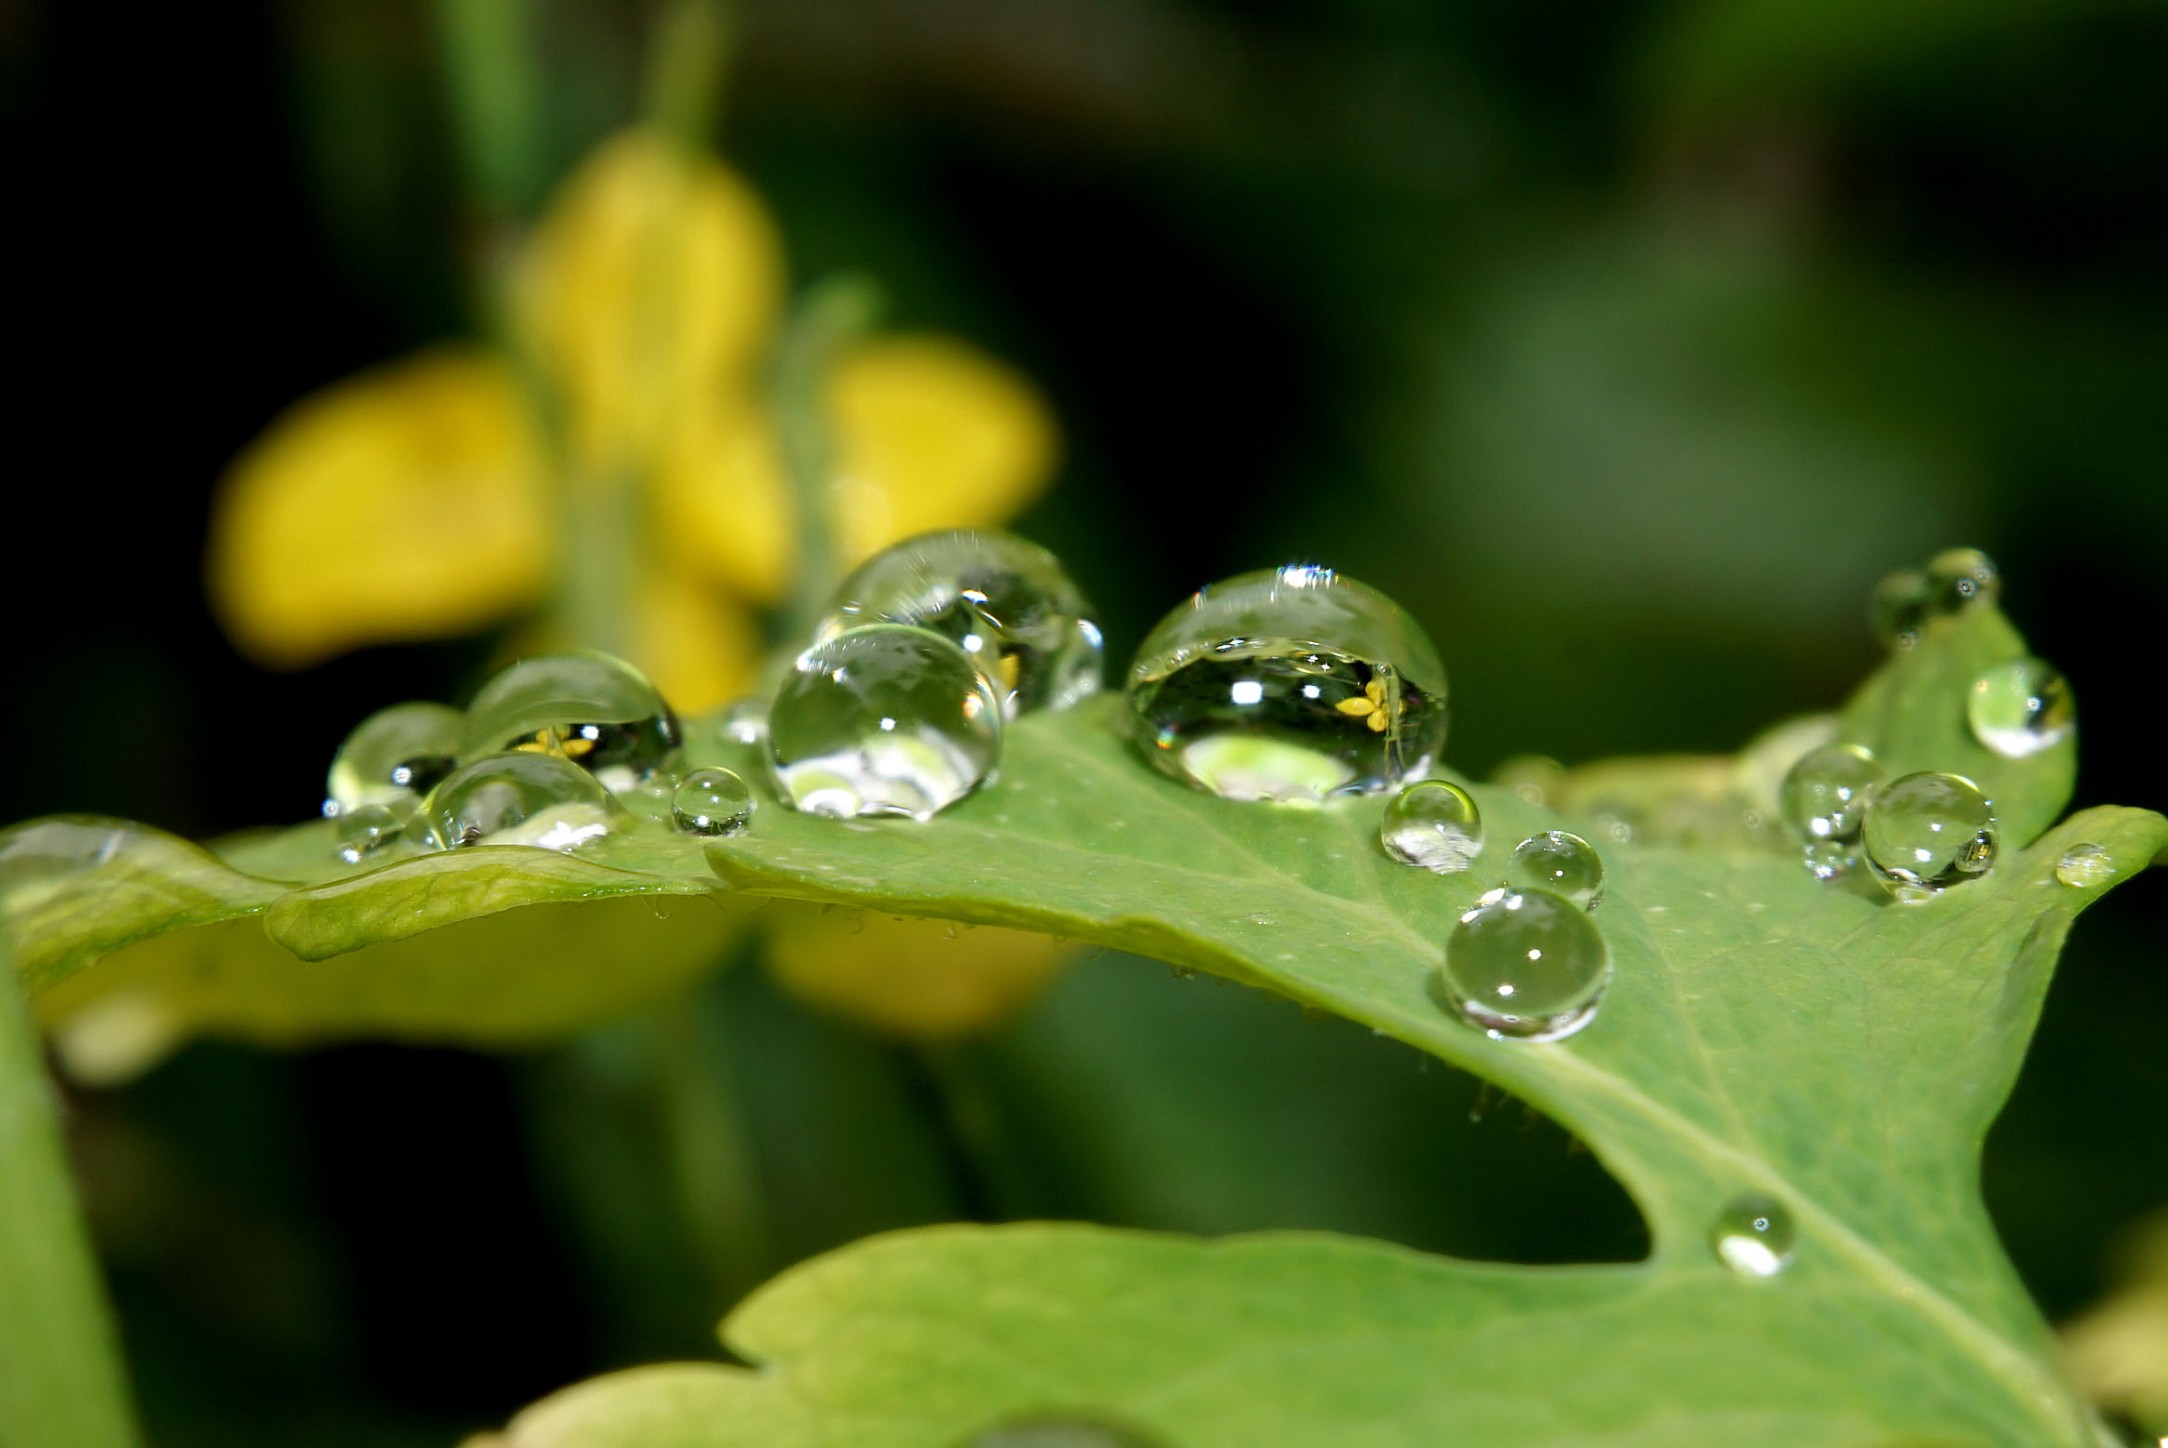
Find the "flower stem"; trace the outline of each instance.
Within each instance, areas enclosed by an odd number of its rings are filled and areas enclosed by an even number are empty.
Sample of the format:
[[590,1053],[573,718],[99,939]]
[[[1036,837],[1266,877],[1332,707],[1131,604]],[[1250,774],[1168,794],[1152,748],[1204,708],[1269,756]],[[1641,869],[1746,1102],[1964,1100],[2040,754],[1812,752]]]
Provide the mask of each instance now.
[[45,1070],[5,938],[0,936],[0,1442],[15,1448],[125,1448],[138,1442],[130,1401],[90,1242],[75,1206]]
[[873,326],[883,305],[879,289],[868,277],[845,273],[817,283],[804,294],[781,341],[774,371],[773,407],[783,461],[796,504],[799,556],[791,601],[785,617],[786,638],[803,641],[840,578],[841,557],[834,516],[834,490],[841,458],[827,404],[827,379],[838,354]]
[[469,182],[489,219],[500,223],[526,214],[539,199],[544,167],[540,120],[540,82],[535,61],[532,7],[528,0],[435,0],[433,8],[458,141]]

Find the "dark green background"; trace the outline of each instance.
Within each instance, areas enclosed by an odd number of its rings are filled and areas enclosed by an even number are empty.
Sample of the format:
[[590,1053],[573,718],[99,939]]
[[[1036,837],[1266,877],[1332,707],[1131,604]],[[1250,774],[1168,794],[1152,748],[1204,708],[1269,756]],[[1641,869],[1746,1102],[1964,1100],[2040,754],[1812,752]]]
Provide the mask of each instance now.
[[[1694,4],[1383,0],[1242,6],[1146,0],[775,0],[748,6],[720,142],[775,206],[799,283],[850,266],[885,280],[896,324],[955,330],[1018,362],[1050,393],[1069,437],[1060,486],[1021,526],[1061,551],[1102,608],[1117,658],[1197,582],[1297,557],[1333,563],[1396,595],[1428,624],[1454,676],[1453,763],[1481,773],[1509,754],[1727,749],[1774,716],[1831,704],[1875,661],[1862,601],[1881,572],[1960,541],[2000,558],[2012,617],[2075,681],[2085,726],[2079,801],[2167,805],[2156,712],[2168,544],[2167,10],[2135,0],[1723,0]],[[801,1256],[883,1227],[954,1217],[1067,1216],[1202,1231],[1303,1224],[1525,1261],[1632,1255],[1639,1231],[1615,1186],[1553,1127],[1396,1047],[1259,997],[1129,960],[1096,960],[998,1038],[959,1049],[910,1050],[811,1016],[741,969],[676,1011],[518,1061],[368,1044],[289,1057],[203,1044],[126,1090],[71,1097],[73,1136],[157,1444],[438,1444],[601,1367],[703,1351],[729,1295]],[[367,652],[294,677],[256,673],[225,647],[199,601],[206,497],[220,466],[290,400],[361,367],[462,329],[464,207],[428,15],[416,0],[140,8],[0,2],[12,475],[6,819],[60,809],[111,810],[198,835],[305,815],[346,724],[391,697],[464,697],[490,642]],[[2166,889],[2151,877],[2121,889],[2078,927],[2018,1096],[1989,1144],[1988,1195],[2026,1277],[2056,1317],[2096,1296],[2113,1232],[2168,1199]],[[541,5],[552,169],[633,113],[644,8],[557,0]],[[756,1163],[730,1231],[674,1191],[662,1134],[689,1072]]]

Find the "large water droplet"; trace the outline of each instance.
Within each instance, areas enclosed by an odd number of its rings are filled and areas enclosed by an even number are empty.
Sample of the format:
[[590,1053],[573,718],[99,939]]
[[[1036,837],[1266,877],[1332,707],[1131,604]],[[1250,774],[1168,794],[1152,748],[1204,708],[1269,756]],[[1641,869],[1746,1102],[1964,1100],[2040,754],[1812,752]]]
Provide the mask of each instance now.
[[1449,938],[1437,979],[1449,1006],[1474,1025],[1495,1037],[1554,1042],[1578,1032],[1593,1020],[1612,971],[1611,954],[1603,934],[1580,904],[1548,891],[1502,889],[1491,892],[1463,916]]
[[633,791],[670,768],[681,741],[677,718],[656,690],[636,668],[610,655],[586,650],[531,656],[510,666],[486,683],[469,708],[462,737],[462,758],[472,758],[508,751],[533,752],[563,757],[592,774],[613,792]]
[[839,634],[803,653],[773,700],[769,723],[769,753],[785,793],[799,810],[832,816],[901,815],[925,819],[963,798],[989,776],[1000,758],[1003,714],[997,697],[959,645],[927,629],[876,623]]
[[1987,871],[1997,849],[1997,833],[1991,804],[1973,782],[1955,774],[1924,772],[1904,776],[1874,794],[1867,809],[1862,836],[1865,858],[1874,872],[1898,899],[1914,903]]
[[593,775],[556,754],[516,752],[485,757],[463,766],[438,784],[423,803],[420,813],[437,847],[452,848],[474,845],[525,845],[569,851],[600,838],[626,820],[623,809]]
[[1380,843],[1387,853],[1400,861],[1442,873],[1465,871],[1481,849],[1482,837],[1479,810],[1469,793],[1448,781],[1426,780],[1406,786],[1389,801],[1380,824]]
[[875,622],[927,627],[960,645],[1003,700],[1007,717],[1039,708],[1063,709],[1096,692],[1101,685],[1103,641],[1092,609],[1052,552],[1004,532],[958,530],[925,534],[894,545],[866,561],[843,582],[830,609],[816,627],[815,642],[823,642],[849,629]]
[[1603,864],[1595,849],[1582,836],[1555,830],[1539,833],[1520,842],[1513,855],[1509,883],[1524,890],[1544,890],[1561,896],[1586,909],[1593,909],[1600,899],[1604,880]]
[[1975,679],[1967,698],[1967,717],[1973,733],[1982,744],[2005,757],[2022,759],[2068,739],[2075,725],[2075,709],[2066,679],[2052,666],[2034,657],[1989,667]]
[[1232,799],[1312,803],[1337,794],[1380,792],[1424,773],[1442,746],[1447,727],[1445,670],[1421,628],[1391,600],[1354,580],[1314,566],[1249,573],[1208,587],[1168,615],[1147,637],[1132,667],[1128,693],[1133,736],[1156,768],[1186,783]]
[[1720,1261],[1739,1275],[1754,1278],[1774,1277],[1791,1263],[1796,1245],[1796,1229],[1789,1211],[1774,1199],[1758,1194],[1744,1194],[1727,1203],[1710,1229],[1710,1246]]
[[1830,879],[1851,869],[1858,859],[1858,847],[1870,795],[1886,775],[1869,750],[1853,744],[1830,744],[1804,754],[1788,771],[1779,789],[1779,809],[1786,824],[1803,840],[1806,867],[1819,878]]
[[457,766],[464,720],[459,710],[437,703],[413,702],[393,705],[371,715],[351,731],[334,756],[327,778],[323,813],[334,817],[369,804],[411,805]]
[[718,768],[703,768],[688,774],[677,786],[672,799],[672,816],[677,827],[691,833],[707,836],[735,834],[743,830],[750,821],[755,807],[754,796],[744,780],[732,771]]
[[366,857],[398,842],[413,810],[411,802],[404,810],[384,803],[366,803],[341,812],[336,819],[337,858],[346,864],[359,864]]
[[1953,615],[1995,599],[2000,589],[1999,569],[1985,553],[1973,548],[1953,548],[1935,555],[1928,563],[1925,575],[1928,588],[1928,605],[1936,614]]
[[2118,874],[2118,868],[2112,855],[2102,845],[2087,842],[2075,845],[2066,851],[2057,863],[2055,874],[2060,883],[2071,888],[2095,888],[2112,882]]

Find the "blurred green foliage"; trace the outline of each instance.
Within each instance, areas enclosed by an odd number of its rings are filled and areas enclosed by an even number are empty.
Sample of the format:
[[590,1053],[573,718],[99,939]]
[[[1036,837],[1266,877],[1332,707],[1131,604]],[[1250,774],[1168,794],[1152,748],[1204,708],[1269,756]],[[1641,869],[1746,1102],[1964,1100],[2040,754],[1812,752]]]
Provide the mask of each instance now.
[[[1508,755],[1730,748],[1767,718],[1833,703],[1872,660],[1862,601],[1878,574],[1946,542],[1978,543],[2005,565],[2005,607],[2076,685],[2086,730],[2078,803],[2168,800],[2145,661],[2164,627],[2168,362],[2166,11],[2138,0],[1992,0],[1235,4],[1180,0],[748,0],[716,138],[778,210],[800,284],[846,266],[881,277],[900,322],[969,335],[1023,366],[1053,397],[1069,439],[1064,479],[1022,529],[1057,549],[1101,605],[1116,657],[1196,582],[1300,555],[1334,563],[1395,595],[1428,624],[1454,676],[1453,764],[1480,774]],[[1093,960],[997,1037],[936,1050],[895,1045],[806,1013],[748,969],[720,976],[690,1007],[528,1058],[357,1046],[290,1057],[199,1045],[133,1088],[71,1098],[74,1141],[152,1435],[159,1443],[435,1444],[601,1367],[710,1350],[709,1326],[736,1293],[784,1264],[880,1227],[958,1217],[1068,1216],[1198,1231],[1310,1225],[1519,1260],[1631,1255],[1639,1229],[1619,1192],[1554,1129],[1355,1029],[1129,960]],[[14,411],[21,470],[54,512],[42,535],[102,539],[98,563],[40,583],[9,683],[38,754],[0,781],[0,817],[101,808],[197,835],[306,814],[330,750],[360,711],[396,696],[462,697],[489,646],[373,651],[298,677],[260,676],[233,659],[197,602],[201,522],[216,471],[282,405],[316,385],[463,327],[490,220],[464,189],[433,14],[417,0],[301,0],[112,16],[14,0],[0,6],[0,111],[25,223],[0,236],[21,353],[38,364]],[[2151,876],[2118,892],[2076,931],[2019,1093],[1989,1142],[1988,1198],[2031,1287],[2058,1318],[2096,1296],[2112,1230],[2168,1198],[2167,1093],[2152,1047],[2168,1029],[2167,890]],[[625,0],[541,0],[536,186],[637,109],[648,7]]]

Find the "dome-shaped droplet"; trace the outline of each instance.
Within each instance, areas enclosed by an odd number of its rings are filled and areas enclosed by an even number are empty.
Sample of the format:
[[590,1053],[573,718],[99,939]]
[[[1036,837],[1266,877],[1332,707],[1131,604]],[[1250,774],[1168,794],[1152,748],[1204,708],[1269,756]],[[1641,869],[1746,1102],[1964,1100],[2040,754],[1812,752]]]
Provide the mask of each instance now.
[[1387,804],[1380,824],[1380,842],[1385,851],[1397,860],[1442,873],[1465,871],[1481,849],[1482,837],[1479,811],[1472,797],[1458,785],[1442,780],[1422,780],[1402,788]]
[[740,833],[749,823],[755,808],[754,796],[745,781],[733,771],[717,768],[704,768],[691,772],[677,785],[672,800],[672,818],[679,829],[699,835],[712,836]]
[[462,740],[462,758],[474,758],[507,751],[533,752],[560,756],[588,771],[614,792],[632,791],[668,769],[680,745],[679,722],[661,696],[636,668],[610,655],[586,650],[533,656],[509,666],[485,684],[468,709]]
[[335,755],[327,777],[324,814],[335,817],[368,804],[412,805],[456,766],[461,748],[463,717],[459,710],[437,703],[415,702],[392,705],[371,715],[351,731]]
[[2066,679],[2052,666],[2038,659],[2028,658],[1989,667],[1975,679],[1967,698],[1967,718],[1974,736],[1985,746],[2005,757],[2022,759],[2068,739],[2075,725],[2075,709]]
[[561,756],[536,752],[514,752],[484,757],[461,767],[438,784],[423,803],[420,814],[438,848],[455,848],[473,845],[525,845],[569,851],[598,839],[626,822],[624,810],[594,776]]
[[1016,536],[998,531],[957,530],[925,534],[898,543],[867,560],[844,581],[814,633],[817,643],[868,623],[897,623],[929,628],[961,646],[1003,699],[1007,718],[1032,710],[1066,708],[1100,689],[1104,647],[1093,609],[1051,552]]
[[1314,566],[1249,573],[1208,587],[1168,615],[1147,637],[1132,667],[1128,689],[1132,734],[1155,767],[1184,782],[1231,799],[1313,803],[1335,795],[1386,791],[1425,772],[1443,744],[1447,726],[1445,670],[1421,628],[1391,600],[1354,580]]
[[1467,1021],[1494,1036],[1537,1041],[1556,1041],[1585,1028],[1594,1017],[1613,968],[1609,948],[1600,928],[1579,904],[1547,890],[1493,890],[1461,918],[1448,940],[1438,982],[1449,1005]]
[[1995,599],[2000,589],[1999,569],[1985,553],[1973,548],[1955,548],[1941,552],[1929,561],[1926,570],[1929,608],[1939,615],[1953,615]]
[[2112,855],[2100,844],[2087,842],[2071,846],[2059,859],[2055,872],[2058,882],[2073,888],[2095,888],[2112,882],[2118,874],[2118,868]]
[[991,686],[958,645],[928,629],[877,623],[841,633],[803,653],[771,703],[768,744],[771,760],[787,797],[799,810],[832,816],[901,815],[925,819],[963,798],[988,777],[1000,759],[1003,713]]
[[1743,1277],[1771,1278],[1784,1270],[1792,1261],[1796,1246],[1796,1229],[1789,1211],[1776,1200],[1760,1194],[1745,1194],[1733,1199],[1722,1210],[1710,1229],[1710,1246],[1720,1262]]
[[1545,890],[1563,897],[1586,909],[1593,909],[1601,897],[1605,873],[1599,854],[1584,838],[1568,832],[1555,830],[1539,833],[1520,842],[1513,854],[1508,883],[1522,890]]
[[1869,610],[1875,634],[1893,649],[1908,649],[1916,643],[1923,625],[1932,612],[1932,587],[1925,572],[1915,567],[1893,571],[1882,579],[1871,596]]
[[1807,868],[1819,878],[1830,879],[1849,870],[1855,864],[1868,801],[1886,775],[1869,750],[1856,744],[1830,744],[1801,755],[1784,777],[1779,792],[1779,809],[1785,822],[1803,842]]
[[1862,837],[1865,858],[1877,877],[1901,900],[1916,902],[1987,871],[1997,849],[1997,831],[1990,803],[1974,783],[1954,774],[1925,772],[1906,775],[1873,794],[1867,810]]
[[1052,1414],[1019,1418],[969,1437],[963,1448],[1157,1448],[1157,1440],[1137,1429],[1105,1422],[1093,1417]]
[[336,818],[337,858],[346,864],[356,864],[400,840],[413,808],[411,803],[404,809],[381,803],[366,803],[340,813]]

